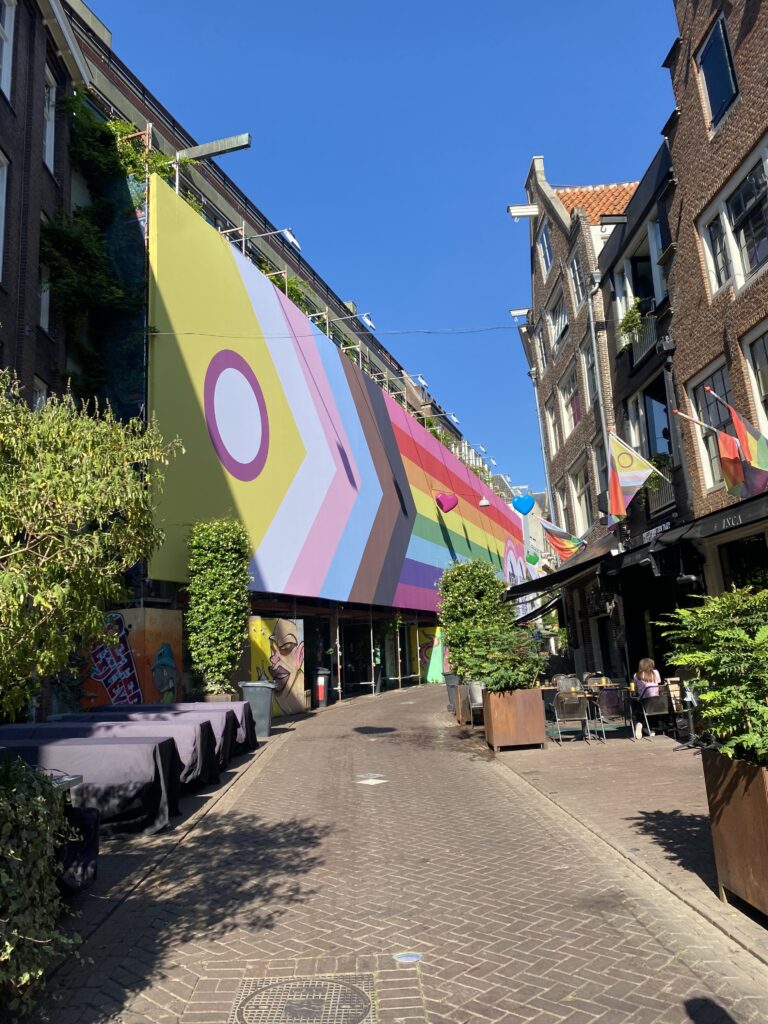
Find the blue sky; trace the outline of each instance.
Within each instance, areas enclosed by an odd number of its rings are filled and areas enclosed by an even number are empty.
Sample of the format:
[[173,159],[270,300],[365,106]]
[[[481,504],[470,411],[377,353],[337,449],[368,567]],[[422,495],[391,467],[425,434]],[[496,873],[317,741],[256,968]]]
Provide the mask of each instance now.
[[[659,66],[677,34],[672,0],[646,0],[642,5],[595,0],[588,5],[562,0],[525,4],[504,0],[343,0],[261,3],[227,0],[214,7],[196,0],[91,0],[92,9],[113,31],[113,48],[195,138],[204,141],[247,130],[253,134],[252,150],[221,158],[221,165],[276,225],[293,227],[307,259],[341,297],[372,313],[379,335],[409,372],[422,374],[445,409],[456,413],[469,442],[483,444],[514,483],[542,487],[544,481],[531,383],[508,309],[528,306],[530,296],[528,229],[506,216],[506,204],[525,201],[523,186],[532,155],[543,154],[549,181],[558,186],[639,179],[661,141],[659,131],[674,106],[668,72]],[[469,328],[504,328],[475,334]]]

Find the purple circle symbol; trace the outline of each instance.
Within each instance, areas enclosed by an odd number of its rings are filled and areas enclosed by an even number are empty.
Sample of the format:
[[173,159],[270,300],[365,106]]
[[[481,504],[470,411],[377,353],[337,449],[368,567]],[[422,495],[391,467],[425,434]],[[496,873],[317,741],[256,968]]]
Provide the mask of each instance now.
[[204,413],[211,442],[224,468],[237,479],[247,482],[256,478],[264,468],[269,450],[269,421],[263,392],[251,366],[242,356],[231,350],[221,350],[212,359],[207,368],[204,385]]

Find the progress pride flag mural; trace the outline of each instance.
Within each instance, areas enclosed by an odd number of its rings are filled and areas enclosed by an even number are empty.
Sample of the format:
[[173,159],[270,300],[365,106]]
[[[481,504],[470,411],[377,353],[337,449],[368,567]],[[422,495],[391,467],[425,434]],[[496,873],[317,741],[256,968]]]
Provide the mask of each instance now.
[[[350,360],[249,261],[160,180],[152,178],[150,198],[150,324],[150,404],[165,437],[181,436],[186,452],[169,466],[159,511],[167,540],[150,565],[153,578],[181,581],[186,577],[186,537],[193,520],[223,515],[239,515],[251,538],[253,590],[433,611],[437,604],[436,582],[444,568],[459,559],[485,558],[508,580],[525,578],[521,519]],[[435,503],[438,493],[457,495],[457,507],[443,514]]]

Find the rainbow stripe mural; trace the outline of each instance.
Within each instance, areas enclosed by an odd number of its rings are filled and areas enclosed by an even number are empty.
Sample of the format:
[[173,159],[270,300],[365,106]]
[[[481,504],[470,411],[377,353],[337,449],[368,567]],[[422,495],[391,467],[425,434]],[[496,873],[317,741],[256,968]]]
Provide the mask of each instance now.
[[[459,559],[484,558],[509,580],[526,578],[520,517],[353,363],[248,260],[157,177],[150,185],[149,404],[165,437],[180,436],[186,452],[169,466],[158,509],[167,538],[149,566],[152,578],[182,582],[186,576],[186,538],[193,521],[223,515],[238,515],[248,530],[253,548],[251,569],[255,591],[432,611],[436,606],[436,582],[444,567]],[[442,514],[434,501],[439,492],[457,495],[457,508]]]

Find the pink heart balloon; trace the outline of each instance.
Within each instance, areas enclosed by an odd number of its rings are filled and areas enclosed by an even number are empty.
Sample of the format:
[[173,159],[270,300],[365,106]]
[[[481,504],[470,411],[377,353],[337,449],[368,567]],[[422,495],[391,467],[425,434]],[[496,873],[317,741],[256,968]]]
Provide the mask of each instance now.
[[458,499],[455,495],[442,492],[437,494],[435,501],[438,507],[444,514],[454,509],[458,504]]

